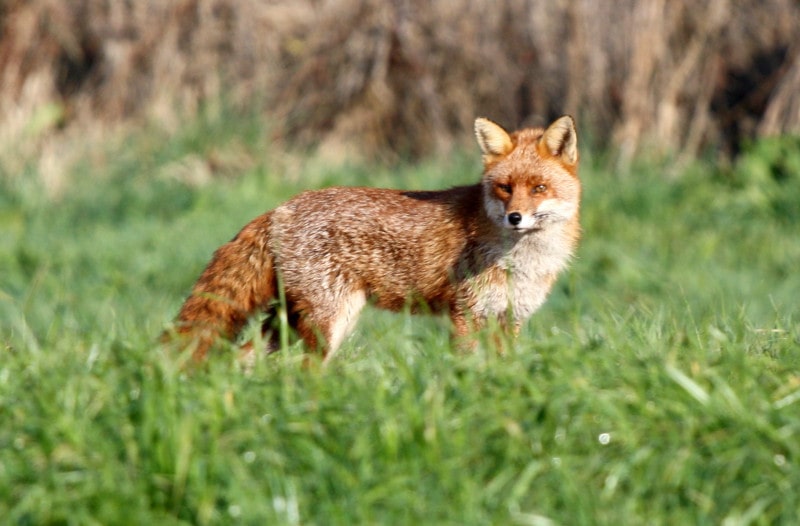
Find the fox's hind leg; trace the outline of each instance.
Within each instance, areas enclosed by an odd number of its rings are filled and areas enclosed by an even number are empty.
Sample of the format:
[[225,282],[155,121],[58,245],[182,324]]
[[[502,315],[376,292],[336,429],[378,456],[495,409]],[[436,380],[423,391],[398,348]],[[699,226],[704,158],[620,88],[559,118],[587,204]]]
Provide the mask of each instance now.
[[325,302],[315,301],[314,305],[306,304],[300,307],[295,327],[310,351],[320,351],[325,362],[329,361],[346,337],[352,330],[360,312],[366,303],[366,293],[362,290],[354,290],[329,299]]
[[297,330],[299,314],[289,309],[286,320],[286,327],[283,327],[280,319],[281,315],[276,306],[268,311],[266,316],[261,325],[261,334],[263,342],[265,342],[265,350],[268,355],[280,351],[283,347],[281,330]]

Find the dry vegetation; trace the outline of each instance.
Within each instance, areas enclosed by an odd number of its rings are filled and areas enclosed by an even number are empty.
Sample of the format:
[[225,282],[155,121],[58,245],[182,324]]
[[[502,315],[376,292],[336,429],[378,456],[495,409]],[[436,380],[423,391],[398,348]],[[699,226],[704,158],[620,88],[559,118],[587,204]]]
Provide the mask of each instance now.
[[328,152],[359,152],[370,157],[418,156],[447,151],[454,141],[464,139],[475,115],[485,115],[509,126],[545,121],[565,111],[579,116],[583,130],[600,144],[617,147],[623,160],[644,150],[690,156],[709,146],[730,155],[746,137],[800,131],[800,5],[794,0],[562,0],[453,0],[430,2],[418,0],[308,0],[263,2],[231,0],[69,0],[0,0],[0,153],[6,177],[17,169],[6,154],[37,160],[41,174],[56,171],[78,153],[77,143],[86,145],[119,125],[147,120],[175,130],[183,119],[224,99],[237,108],[262,113],[276,143],[318,146]]

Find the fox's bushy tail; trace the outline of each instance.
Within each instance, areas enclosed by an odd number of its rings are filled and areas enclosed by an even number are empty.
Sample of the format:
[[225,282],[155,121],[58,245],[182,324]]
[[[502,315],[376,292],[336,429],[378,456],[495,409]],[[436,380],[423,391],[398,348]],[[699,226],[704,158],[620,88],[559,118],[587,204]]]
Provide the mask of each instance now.
[[193,341],[195,346],[193,356],[195,360],[201,361],[218,338],[234,339],[253,313],[268,306],[275,296],[277,285],[269,243],[269,234],[271,222],[271,212],[257,218],[244,227],[232,240],[218,249],[194,286],[190,295],[184,303],[176,319],[175,333]]

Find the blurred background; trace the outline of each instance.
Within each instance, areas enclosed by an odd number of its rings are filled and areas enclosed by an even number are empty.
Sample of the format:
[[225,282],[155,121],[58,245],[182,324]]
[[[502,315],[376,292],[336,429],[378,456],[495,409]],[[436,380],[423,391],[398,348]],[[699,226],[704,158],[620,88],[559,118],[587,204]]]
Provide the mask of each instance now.
[[441,0],[303,0],[281,1],[201,0],[1,0],[0,5],[0,177],[16,177],[25,165],[36,164],[35,173],[57,186],[70,166],[98,142],[144,124],[174,131],[201,112],[220,110],[258,115],[268,129],[270,143],[283,147],[311,148],[338,159],[353,156],[390,162],[445,153],[471,139],[472,120],[485,115],[508,127],[543,123],[566,112],[578,117],[584,143],[609,149],[623,165],[639,154],[679,159],[709,152],[721,161],[734,158],[742,145],[757,137],[800,131],[800,4],[795,0]]

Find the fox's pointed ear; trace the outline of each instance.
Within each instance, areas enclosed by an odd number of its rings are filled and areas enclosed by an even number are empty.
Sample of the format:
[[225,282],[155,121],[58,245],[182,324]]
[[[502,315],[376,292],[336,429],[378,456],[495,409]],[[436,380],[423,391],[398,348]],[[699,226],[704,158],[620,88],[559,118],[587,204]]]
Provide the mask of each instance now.
[[545,131],[541,140],[550,154],[561,159],[568,164],[573,165],[577,164],[578,160],[577,137],[574,121],[571,116],[562,116],[551,124]]
[[497,124],[485,118],[476,118],[474,127],[477,140],[485,159],[508,154],[513,148],[513,143],[508,133],[501,127]]

